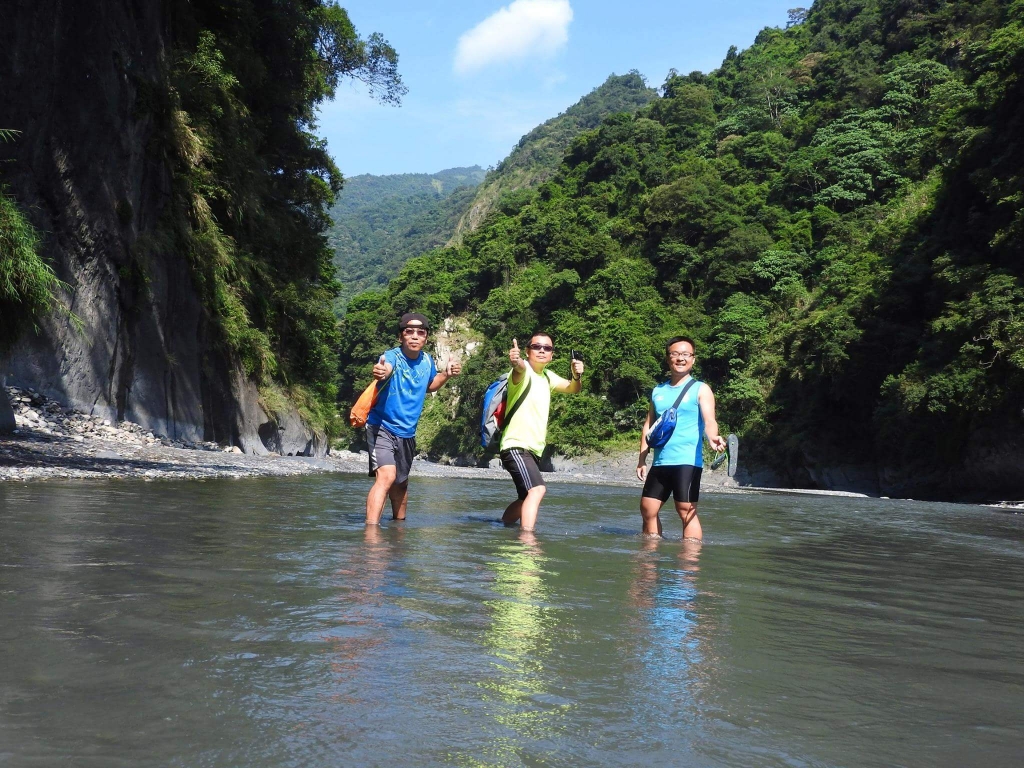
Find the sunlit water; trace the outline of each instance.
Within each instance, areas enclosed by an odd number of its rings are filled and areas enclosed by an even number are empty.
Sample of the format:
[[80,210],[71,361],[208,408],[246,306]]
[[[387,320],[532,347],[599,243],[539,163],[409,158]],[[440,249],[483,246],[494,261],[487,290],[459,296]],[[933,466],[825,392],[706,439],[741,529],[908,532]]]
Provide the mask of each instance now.
[[0,486],[0,760],[4,766],[622,766],[1004,766],[1024,763],[1024,516],[978,507],[845,498],[705,495],[700,506],[706,541],[700,549],[681,543],[678,518],[664,517],[672,541],[648,543],[638,538],[637,490],[552,484],[541,512],[535,544],[492,522],[510,499],[511,482],[413,479],[409,522],[363,531],[366,478],[342,476],[210,482],[60,482]]

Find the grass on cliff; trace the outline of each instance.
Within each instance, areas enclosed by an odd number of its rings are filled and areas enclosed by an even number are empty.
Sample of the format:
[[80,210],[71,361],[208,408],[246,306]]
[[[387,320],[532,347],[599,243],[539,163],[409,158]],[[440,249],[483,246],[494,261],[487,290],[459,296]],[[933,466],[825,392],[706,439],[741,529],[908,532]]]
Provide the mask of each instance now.
[[38,254],[40,239],[36,230],[19,209],[14,199],[7,194],[5,188],[0,187],[0,321],[0,349],[5,349],[12,345],[24,330],[35,325],[41,317],[51,310],[56,303],[55,295],[62,285],[50,266],[44,262]]

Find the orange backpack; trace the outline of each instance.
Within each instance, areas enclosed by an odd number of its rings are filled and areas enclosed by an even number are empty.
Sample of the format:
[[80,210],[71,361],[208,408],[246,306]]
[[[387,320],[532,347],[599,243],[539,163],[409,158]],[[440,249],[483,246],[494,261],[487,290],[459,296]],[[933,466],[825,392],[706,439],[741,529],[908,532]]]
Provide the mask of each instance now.
[[380,393],[387,385],[394,374],[394,368],[388,378],[381,382],[374,380],[370,383],[358,398],[351,409],[349,419],[351,426],[359,428],[365,426],[368,415],[376,403]]

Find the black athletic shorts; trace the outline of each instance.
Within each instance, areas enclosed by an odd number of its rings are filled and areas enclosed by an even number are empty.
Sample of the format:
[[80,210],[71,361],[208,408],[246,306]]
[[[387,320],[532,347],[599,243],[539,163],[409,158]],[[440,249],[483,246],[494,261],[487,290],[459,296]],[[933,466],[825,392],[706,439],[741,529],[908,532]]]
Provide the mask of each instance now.
[[676,503],[688,503],[697,504],[699,497],[700,481],[702,469],[691,465],[662,465],[653,466],[649,469],[642,493],[642,497],[656,498],[662,502],[666,501],[671,492]]
[[538,466],[537,459],[533,454],[526,450],[518,448],[511,448],[499,453],[503,467],[511,474],[516,487],[519,500],[524,500],[532,488],[545,485]]

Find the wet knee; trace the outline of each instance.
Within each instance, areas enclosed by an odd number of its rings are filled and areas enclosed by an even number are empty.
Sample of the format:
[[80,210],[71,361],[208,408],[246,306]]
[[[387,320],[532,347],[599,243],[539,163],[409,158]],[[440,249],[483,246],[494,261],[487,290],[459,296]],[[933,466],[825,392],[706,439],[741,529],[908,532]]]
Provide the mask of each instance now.
[[396,468],[393,466],[383,466],[376,469],[375,481],[375,485],[382,486],[388,489],[395,485],[396,473]]
[[696,514],[696,509],[695,505],[688,503],[679,503],[677,506],[677,511],[681,519],[684,523],[688,523]]

